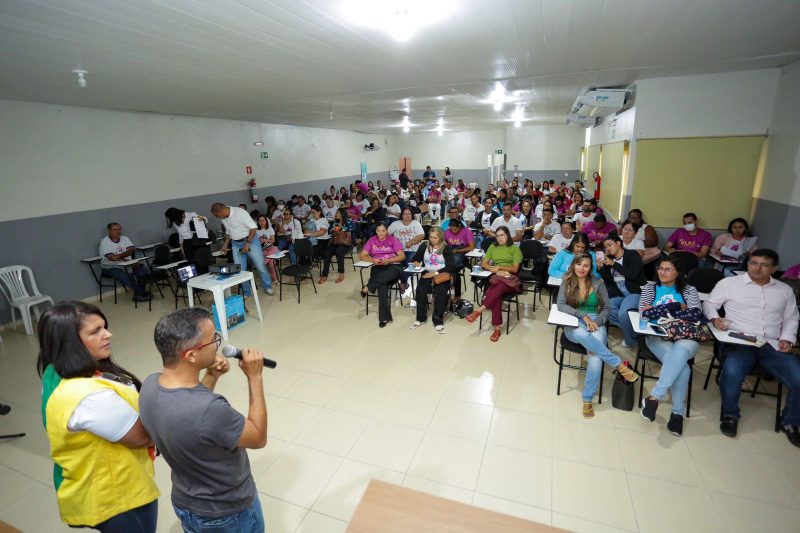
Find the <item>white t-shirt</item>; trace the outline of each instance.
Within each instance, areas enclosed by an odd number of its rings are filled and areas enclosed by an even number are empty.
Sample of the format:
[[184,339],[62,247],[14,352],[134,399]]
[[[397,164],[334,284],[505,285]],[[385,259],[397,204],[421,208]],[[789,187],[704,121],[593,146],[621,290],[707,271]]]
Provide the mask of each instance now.
[[634,239],[637,239],[642,241],[643,243],[646,239],[645,232],[647,227],[649,227],[649,225],[647,224],[643,224],[637,231],[636,235],[635,233]]
[[481,213],[481,223],[483,228],[485,229],[487,228],[491,228],[491,224],[492,212],[487,213],[485,210]]
[[229,216],[221,219],[225,227],[226,234],[233,240],[240,240],[246,238],[249,234],[249,230],[257,228],[256,223],[244,209],[232,206],[228,206],[230,210]]
[[304,237],[302,226],[299,220],[293,218],[289,223],[283,222],[282,221],[281,226],[283,228],[282,235],[286,235],[290,234],[293,240],[305,238]]
[[331,237],[328,232],[330,225],[327,219],[323,217],[313,221],[317,231],[322,230],[320,229],[325,229],[325,233],[323,235],[315,237],[316,239],[321,240],[327,240]]
[[273,213],[272,217],[272,221],[277,224],[282,224],[283,217],[283,213],[285,209],[285,205],[282,209],[276,207],[275,211]]
[[399,220],[392,223],[388,228],[388,233],[398,239],[401,243],[405,252],[415,252],[419,246],[419,242],[407,249],[406,244],[417,236],[425,234],[421,224],[414,219],[410,224],[406,225],[400,220]]
[[371,207],[369,200],[365,199],[364,199],[360,202],[356,201],[353,205],[359,206],[362,215],[363,214]]
[[292,209],[292,211],[294,218],[301,219],[306,219],[310,216],[311,208],[309,205],[304,203],[302,206],[296,204]]
[[193,235],[190,224],[192,220],[199,217],[198,213],[192,212],[185,212],[183,222],[179,225],[173,224],[173,226],[176,230],[179,236],[180,243],[187,239],[191,239]]
[[256,232],[256,239],[260,244],[260,237],[264,237],[267,239],[273,238],[276,235],[272,227],[270,227],[266,229],[258,229]]
[[[542,239],[548,240],[552,239],[556,235],[560,235],[560,231],[561,227],[559,223],[555,221],[553,221],[546,226],[545,225]],[[534,233],[543,227],[544,222],[538,222],[534,227]]]
[[395,218],[400,218],[401,213],[401,209],[399,205],[395,204],[391,206],[386,206],[387,215],[389,215]]
[[138,420],[138,413],[112,389],[103,389],[88,395],[80,402],[71,415],[66,428],[71,432],[88,431],[110,442],[117,442],[127,434]]
[[329,208],[327,205],[322,207],[322,211],[325,218],[329,222],[335,221],[335,215],[337,211],[337,207],[334,202],[333,206]]
[[105,257],[110,254],[115,255],[125,252],[129,248],[134,247],[134,245],[130,239],[123,235],[117,243],[113,242],[109,236],[104,237],[101,241],[99,247],[99,253],[102,257],[101,264],[102,267],[112,267],[119,264],[119,263],[130,259],[129,257],[119,261],[113,261]]
[[633,238],[630,244],[626,244],[623,242],[624,249],[631,250],[644,250],[645,246],[643,241],[635,237]]
[[595,214],[594,212],[590,213],[588,216],[584,216],[582,210],[573,216],[572,221],[578,223],[585,224],[589,222],[593,222]]
[[[498,216],[495,220],[491,225],[491,231],[494,232],[501,226],[505,226],[509,229],[512,239],[516,237],[517,233],[522,231],[522,226],[518,218],[512,215],[508,221],[505,220],[503,216]],[[519,245],[519,242],[515,242],[514,244]]]
[[574,234],[568,239],[564,238],[561,233],[558,233],[550,239],[549,246],[554,248],[557,252],[567,248],[570,244],[574,238]]
[[462,214],[462,218],[469,224],[474,220],[478,210],[482,208],[480,205],[476,207],[470,202],[465,206]]

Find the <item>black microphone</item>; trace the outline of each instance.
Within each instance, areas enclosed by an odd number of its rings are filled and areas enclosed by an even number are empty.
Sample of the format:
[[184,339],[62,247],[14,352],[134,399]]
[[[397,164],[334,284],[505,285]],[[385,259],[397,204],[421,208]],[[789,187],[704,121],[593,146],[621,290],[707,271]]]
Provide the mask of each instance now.
[[[235,347],[231,345],[225,345],[222,350],[222,355],[227,358],[234,358],[242,360],[242,351]],[[273,369],[277,366],[277,362],[268,358],[264,357],[263,359],[263,363],[265,367]]]

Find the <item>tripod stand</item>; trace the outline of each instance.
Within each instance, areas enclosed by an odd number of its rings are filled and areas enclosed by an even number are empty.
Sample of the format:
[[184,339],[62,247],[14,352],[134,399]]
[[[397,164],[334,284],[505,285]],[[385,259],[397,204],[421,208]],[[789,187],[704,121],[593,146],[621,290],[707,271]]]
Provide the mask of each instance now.
[[[5,415],[9,413],[12,407],[6,404],[0,403],[0,415]],[[25,433],[19,433],[17,434],[0,435],[0,439],[8,439],[17,438],[25,436]]]

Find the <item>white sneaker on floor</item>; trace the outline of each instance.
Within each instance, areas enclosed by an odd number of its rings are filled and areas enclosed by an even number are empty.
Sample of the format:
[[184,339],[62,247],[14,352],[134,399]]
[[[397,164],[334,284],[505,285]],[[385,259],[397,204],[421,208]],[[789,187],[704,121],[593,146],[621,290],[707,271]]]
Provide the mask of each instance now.
[[270,288],[265,291],[267,295],[271,295],[270,296],[274,295],[274,290]]
[[445,333],[445,329],[443,325],[438,325],[433,329],[440,334],[444,334]]
[[414,321],[410,326],[409,329],[414,330],[418,328],[422,325],[422,322],[418,321]]

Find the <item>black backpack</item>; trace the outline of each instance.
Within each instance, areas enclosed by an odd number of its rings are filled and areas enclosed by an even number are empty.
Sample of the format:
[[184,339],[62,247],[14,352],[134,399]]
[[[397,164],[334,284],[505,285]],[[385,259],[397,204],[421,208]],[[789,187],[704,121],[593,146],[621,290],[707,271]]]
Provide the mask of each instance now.
[[454,304],[453,309],[454,314],[460,318],[463,319],[474,311],[474,307],[472,303],[468,300],[464,299],[460,299]]

